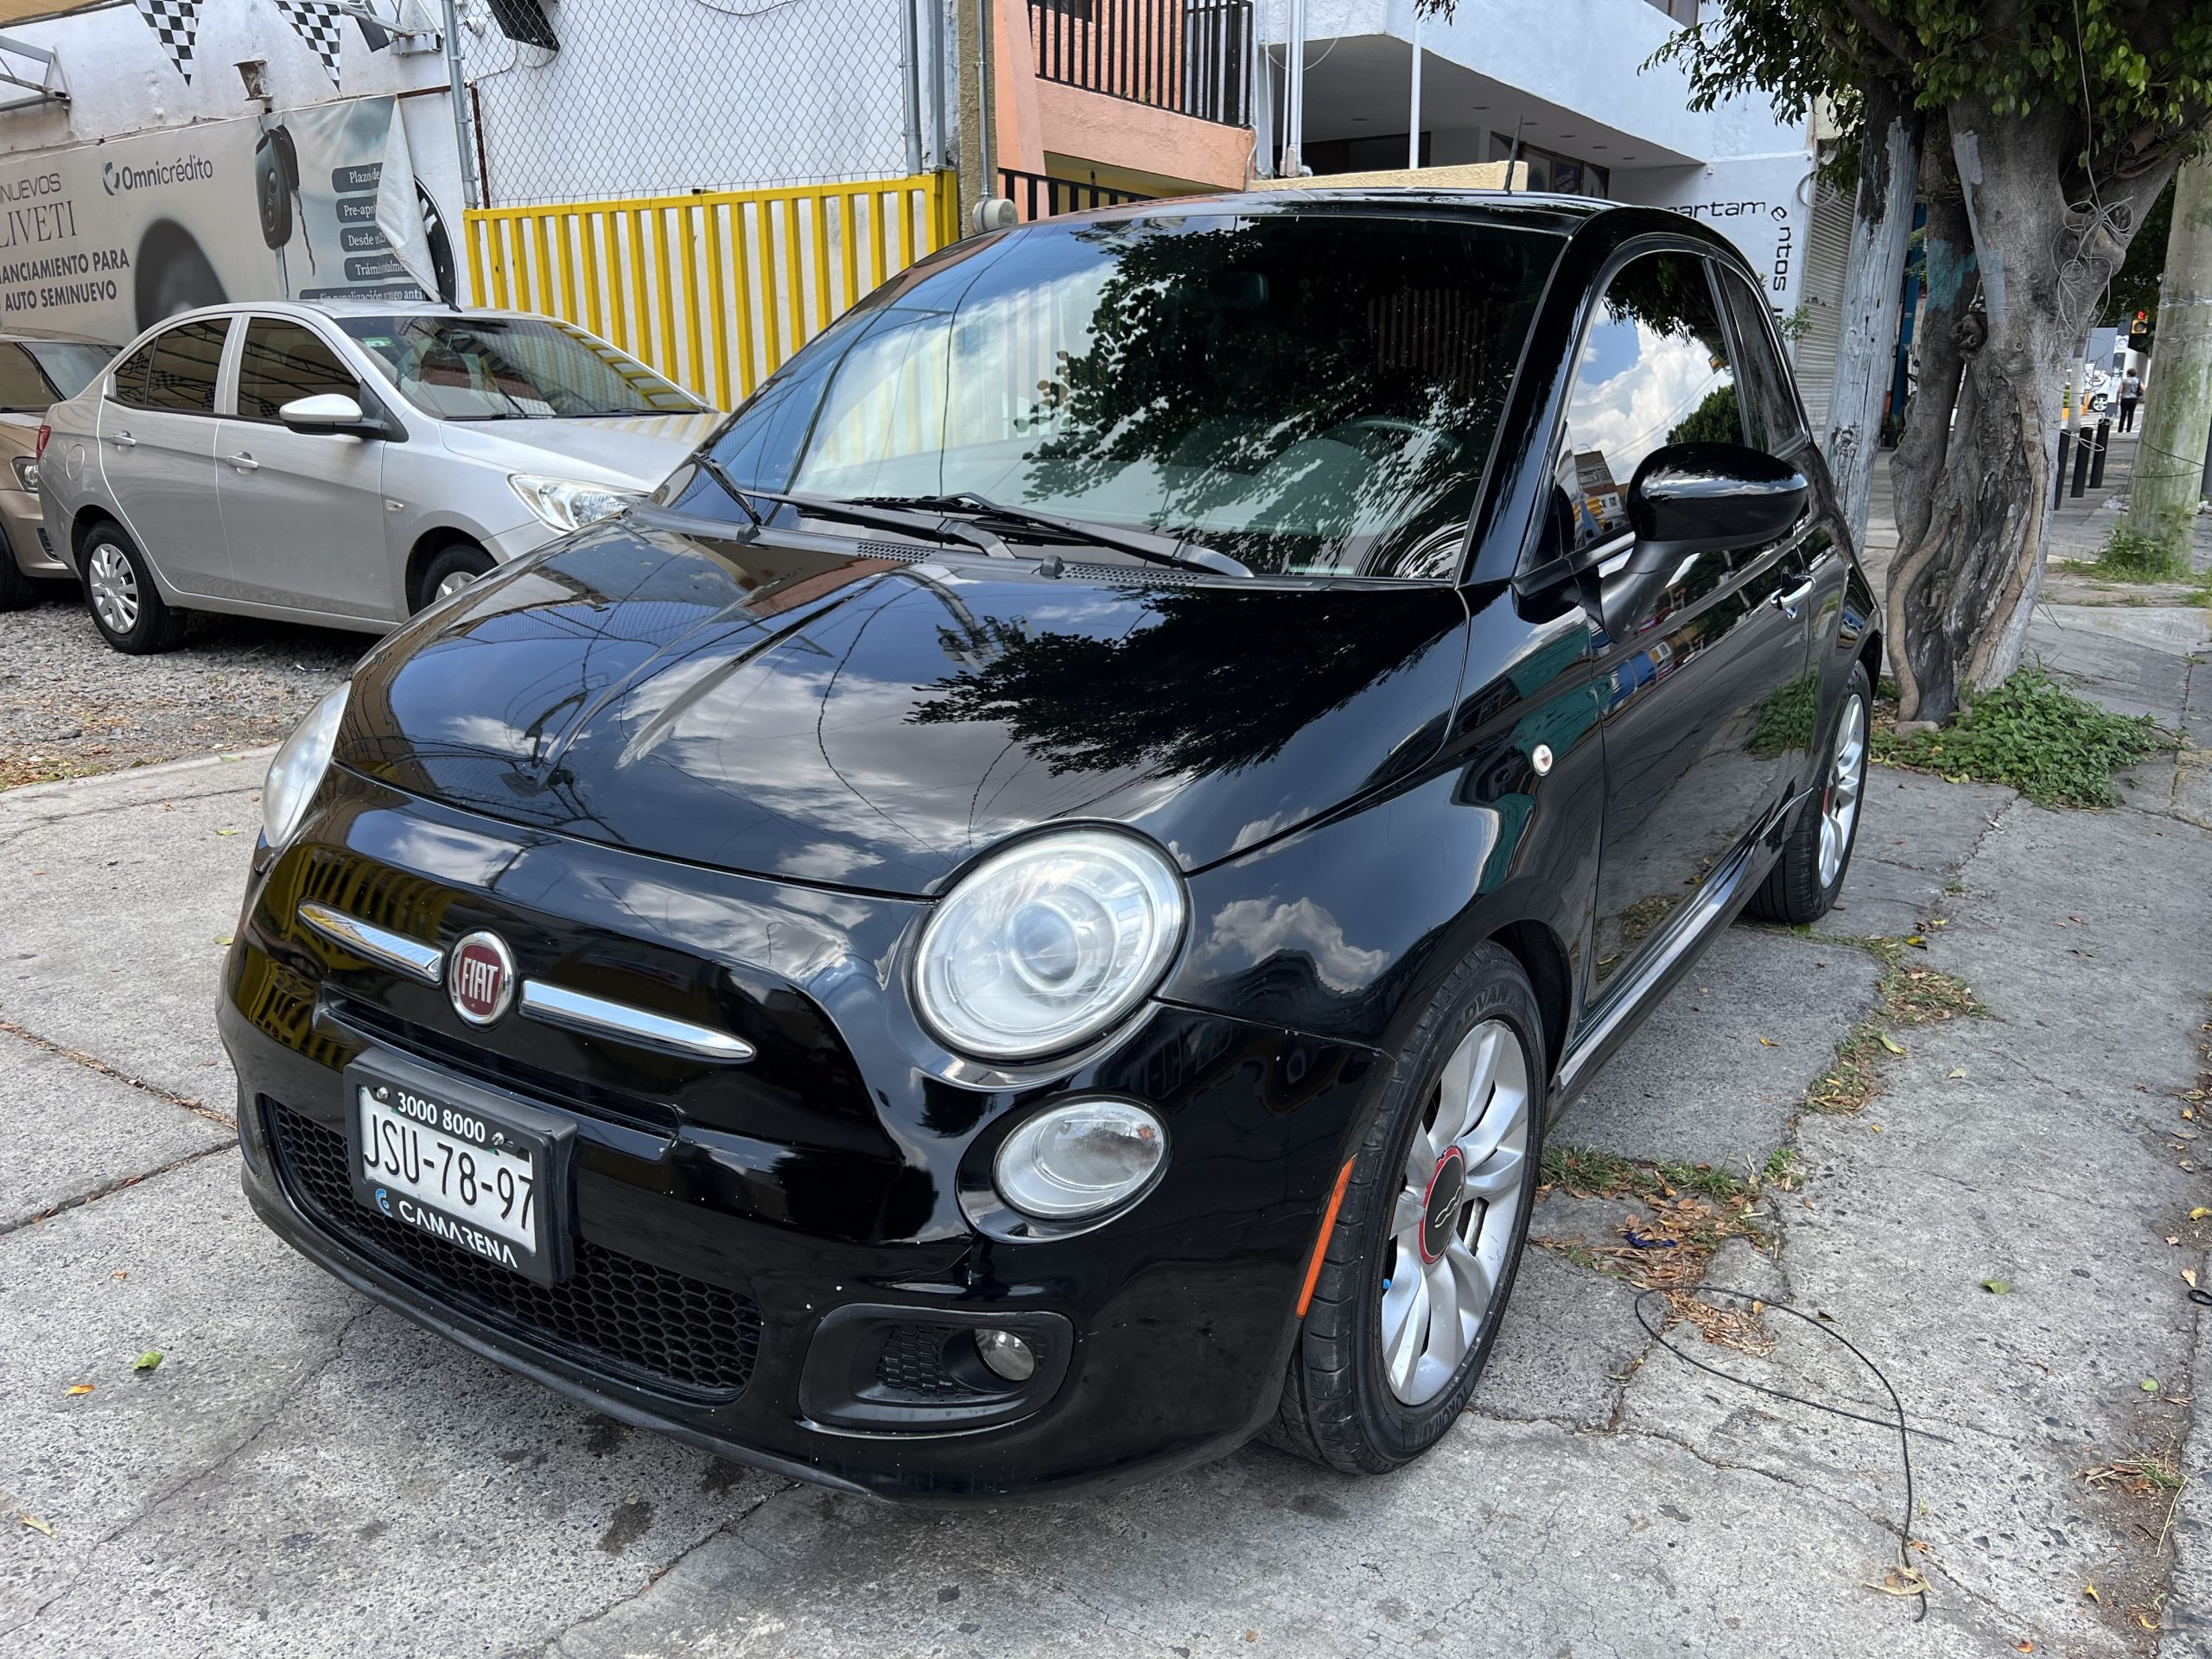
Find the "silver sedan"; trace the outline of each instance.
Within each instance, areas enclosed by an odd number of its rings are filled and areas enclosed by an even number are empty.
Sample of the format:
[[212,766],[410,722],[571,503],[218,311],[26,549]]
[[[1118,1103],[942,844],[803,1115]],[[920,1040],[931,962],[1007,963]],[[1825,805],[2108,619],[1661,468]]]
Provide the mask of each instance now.
[[495,566],[624,507],[650,491],[715,428],[720,415],[634,359],[577,327],[541,316],[386,304],[372,308],[276,302],[210,307],[168,320],[133,343],[79,394],[52,407],[41,452],[41,541],[79,573],[94,620],[111,646],[131,654],[170,650],[181,642],[185,611],[226,611],[382,632]]

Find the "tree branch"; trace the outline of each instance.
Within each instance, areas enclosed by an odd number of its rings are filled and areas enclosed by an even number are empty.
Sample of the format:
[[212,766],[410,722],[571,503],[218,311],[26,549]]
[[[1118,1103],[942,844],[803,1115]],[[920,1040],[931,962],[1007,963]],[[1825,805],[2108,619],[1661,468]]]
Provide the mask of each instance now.
[[1918,56],[1905,36],[1897,31],[1891,21],[1884,17],[1866,0],[1845,0],[1845,7],[1853,21],[1878,45],[1891,57],[1904,73],[1906,84],[1910,84],[1910,73],[1918,60]]

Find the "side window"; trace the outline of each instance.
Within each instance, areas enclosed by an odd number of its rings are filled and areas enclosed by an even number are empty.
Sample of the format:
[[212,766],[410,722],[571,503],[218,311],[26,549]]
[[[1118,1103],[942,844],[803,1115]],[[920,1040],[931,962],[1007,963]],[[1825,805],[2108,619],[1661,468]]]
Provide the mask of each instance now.
[[1656,449],[1683,442],[1744,442],[1734,373],[1702,257],[1685,252],[1661,252],[1636,258],[1616,273],[1587,334],[1569,403],[1565,443],[1554,489],[1554,528],[1570,555],[1628,528],[1624,497],[1638,467]]
[[141,407],[164,411],[212,414],[215,406],[216,382],[229,320],[224,318],[183,323],[156,338]]
[[300,398],[323,394],[338,394],[358,399],[361,391],[357,377],[340,359],[334,348],[307,326],[280,318],[256,317],[247,326],[241,353],[236,400],[238,414],[244,419],[275,422],[283,405]]
[[149,369],[156,342],[149,340],[117,366],[114,374],[114,397],[116,401],[130,407],[145,407],[145,389]]
[[1723,269],[1717,274],[1735,327],[1749,442],[1753,447],[1778,456],[1790,452],[1808,435],[1791,379],[1777,345],[1770,309],[1764,296],[1737,272]]

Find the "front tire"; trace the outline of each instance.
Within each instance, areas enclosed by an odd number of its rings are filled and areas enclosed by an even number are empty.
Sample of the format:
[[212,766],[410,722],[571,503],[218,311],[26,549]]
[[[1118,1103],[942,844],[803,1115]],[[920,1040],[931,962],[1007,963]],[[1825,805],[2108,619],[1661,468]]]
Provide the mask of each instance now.
[[495,568],[495,562],[488,552],[473,543],[457,542],[444,547],[426,563],[417,582],[413,609],[416,613],[465,588]]
[[1444,1436],[1468,1402],[1492,1350],[1527,1237],[1539,1173],[1546,1101],[1546,1048],[1538,1001],[1519,963],[1498,945],[1482,944],[1440,987],[1412,1034],[1350,1176],[1306,1317],[1295,1343],[1277,1420],[1263,1436],[1274,1444],[1347,1473],[1382,1472],[1406,1465]]
[[185,614],[169,607],[160,594],[143,555],[119,525],[104,521],[87,535],[81,568],[87,605],[97,627],[110,645],[122,653],[137,655],[167,652],[183,644],[186,625]]
[[1822,746],[1819,788],[1804,802],[1777,861],[1746,908],[1756,918],[1793,925],[1806,925],[1820,918],[1833,907],[1847,878],[1856,836],[1870,746],[1872,690],[1864,663],[1855,663]]

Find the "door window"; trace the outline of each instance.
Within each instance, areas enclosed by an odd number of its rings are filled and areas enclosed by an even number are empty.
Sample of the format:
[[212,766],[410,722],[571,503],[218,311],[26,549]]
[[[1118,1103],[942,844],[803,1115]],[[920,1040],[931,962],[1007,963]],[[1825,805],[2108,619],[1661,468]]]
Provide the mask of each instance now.
[[115,372],[113,396],[116,401],[130,407],[144,407],[146,380],[156,342],[149,341],[118,365]]
[[1570,555],[1627,530],[1626,490],[1643,460],[1658,448],[1684,442],[1744,442],[1734,373],[1702,257],[1671,251],[1637,257],[1615,275],[1586,339],[1569,404],[1566,437],[1553,496],[1561,548]]
[[1764,297],[1736,272],[1722,270],[1719,283],[1734,324],[1740,364],[1745,417],[1751,446],[1778,456],[1790,453],[1808,438],[1801,407],[1776,341],[1770,309]]
[[312,396],[334,394],[359,399],[360,389],[356,375],[343,364],[334,349],[308,326],[282,318],[256,317],[247,326],[241,353],[236,401],[238,416],[244,419],[276,422],[284,404]]
[[214,410],[217,378],[228,327],[227,317],[183,323],[156,338],[143,389],[136,398],[126,396],[124,400],[137,407],[165,411],[212,414]]

